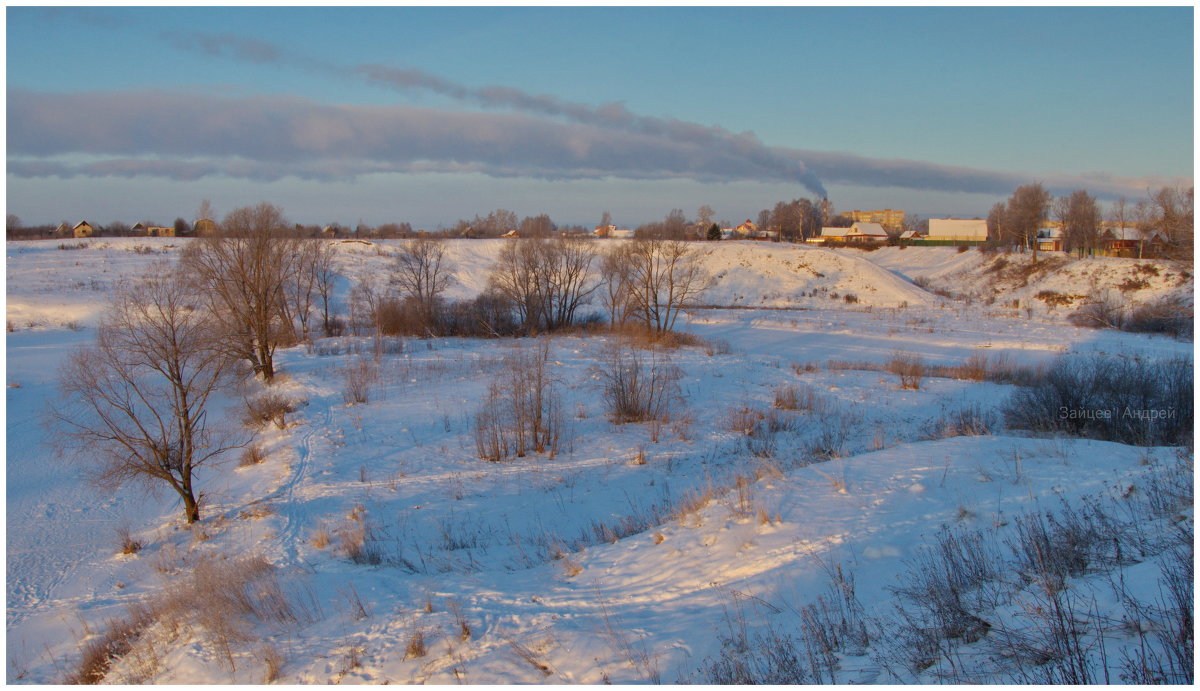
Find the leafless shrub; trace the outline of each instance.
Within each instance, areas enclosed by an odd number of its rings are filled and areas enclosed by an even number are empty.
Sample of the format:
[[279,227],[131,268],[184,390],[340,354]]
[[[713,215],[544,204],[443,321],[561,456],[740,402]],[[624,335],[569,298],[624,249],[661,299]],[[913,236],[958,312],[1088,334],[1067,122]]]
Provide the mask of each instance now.
[[[700,683],[719,684],[837,684],[841,655],[862,655],[870,641],[865,612],[856,595],[853,576],[844,572],[839,564],[827,569],[831,579],[829,589],[812,603],[793,609],[798,619],[799,637],[781,633],[770,622],[758,632],[751,631],[746,605],[765,608],[776,615],[782,610],[758,598],[733,591],[732,607],[726,607],[725,632],[721,637],[722,649],[716,656],[707,658],[698,675]],[[686,678],[682,682],[694,683],[698,679]]]
[[255,502],[238,513],[238,517],[243,520],[252,519],[259,519],[275,514],[275,509],[269,504]]
[[546,676],[551,676],[554,672],[550,666],[542,662],[537,658],[536,654],[527,647],[510,638],[505,638],[506,641],[518,656],[532,667]]
[[296,411],[300,407],[297,403],[281,393],[273,392],[267,392],[254,397],[245,398],[246,413],[243,420],[246,425],[252,427],[262,427],[268,424],[274,424],[277,429],[286,429],[286,416]]
[[1191,440],[1193,421],[1193,371],[1190,359],[1138,360],[1115,357],[1063,357],[1035,383],[1016,392],[1002,407],[1006,422],[1010,427],[1050,433],[1060,433],[1140,445],[1186,445]]
[[143,633],[153,622],[154,618],[149,609],[139,605],[129,607],[126,617],[110,619],[105,623],[103,632],[86,641],[82,646],[80,659],[73,670],[69,672],[64,682],[68,684],[99,684],[104,680],[114,662],[127,654]]
[[1126,331],[1140,333],[1165,333],[1177,338],[1191,338],[1194,330],[1193,306],[1180,296],[1170,296],[1158,301],[1144,304],[1129,311],[1121,327]]
[[1079,310],[1069,316],[1068,321],[1077,326],[1083,327],[1120,329],[1124,322],[1125,317],[1123,300],[1109,292],[1089,295]]
[[925,372],[925,366],[919,355],[908,353],[895,353],[887,366],[888,371],[898,376],[900,380],[900,388],[904,390],[918,390]]
[[730,413],[728,426],[730,431],[744,435],[749,435],[753,434],[758,424],[765,416],[762,412],[745,407],[733,409]]
[[887,623],[879,658],[887,669],[903,669],[912,674],[921,673],[942,661],[951,660],[955,644],[976,642],[988,634],[993,625],[982,617],[1009,595],[1003,581],[1003,563],[990,536],[977,531],[943,528],[930,544],[926,543],[908,563],[908,569],[894,590],[898,599],[894,617]]
[[640,352],[614,348],[605,354],[598,372],[603,385],[603,396],[611,420],[618,424],[651,420],[668,420],[679,395],[678,381],[683,372],[662,353],[653,352],[649,363],[645,362]]
[[378,380],[379,374],[377,366],[367,359],[359,357],[343,371],[344,382],[343,399],[347,405],[364,404],[370,401],[371,388]]
[[404,660],[415,659],[425,657],[428,652],[426,644],[424,631],[418,629],[411,634],[406,646]]
[[804,454],[809,462],[822,462],[842,457],[846,454],[845,446],[851,434],[851,425],[845,420],[838,418],[836,413],[831,419],[822,423],[816,435],[808,440],[804,448]]
[[143,543],[132,536],[130,527],[126,524],[120,524],[117,529],[117,536],[119,552],[125,555],[137,554],[143,548]]
[[549,454],[552,459],[557,454],[565,423],[557,383],[548,368],[549,352],[549,341],[543,339],[535,349],[518,351],[505,360],[505,368],[500,377],[489,386],[489,391],[474,419],[477,453],[485,460],[499,462],[512,457],[525,457],[530,451]]
[[599,603],[603,627],[602,632],[612,648],[623,656],[631,667],[641,673],[643,681],[653,684],[661,684],[661,678],[656,659],[646,648],[644,640],[634,641],[626,634],[620,621],[615,615],[611,614],[606,603],[601,599]]
[[371,612],[364,602],[354,586],[353,583],[349,583],[346,590],[338,590],[349,606],[352,617],[356,620],[362,620],[370,617]]
[[374,324],[378,334],[388,336],[410,335],[424,336],[430,333],[419,312],[418,305],[406,300],[385,297],[379,299],[376,305],[374,315]]
[[269,684],[279,679],[281,671],[285,662],[285,658],[274,645],[263,645],[258,652],[258,657],[263,663],[265,671],[264,683]]
[[1025,620],[1020,628],[998,627],[992,634],[991,648],[999,652],[1014,669],[1014,676],[1023,683],[1084,685],[1099,683],[1104,680],[1096,678],[1095,641],[1100,624],[1098,613],[1090,607],[1081,606],[1080,597],[1069,590],[1049,590],[1035,589],[1024,603]]
[[940,417],[928,420],[924,425],[922,431],[922,437],[926,439],[939,439],[960,436],[980,436],[989,435],[998,422],[997,416],[991,409],[986,409],[980,404],[969,404],[950,411],[944,411]]
[[1023,577],[1036,584],[1040,589],[1049,593],[1060,591],[1065,588],[1068,578],[1082,575],[1093,561],[1095,549],[1109,545],[1099,534],[1094,523],[1087,521],[1063,521],[1051,514],[1031,513],[1017,518],[1015,525],[1015,537],[1010,543],[1019,571]]
[[732,352],[729,342],[723,339],[712,339],[705,342],[705,352],[707,356],[722,355],[726,355]]
[[266,456],[265,452],[261,444],[251,444],[244,449],[239,459],[238,467],[247,467],[260,464],[265,460]]
[[792,411],[820,411],[826,408],[827,402],[813,387],[803,384],[785,384],[776,388],[774,394],[774,407],[781,410]]
[[374,534],[374,529],[366,515],[365,509],[361,504],[355,506],[347,518],[336,531],[338,550],[355,564],[377,565],[383,562],[383,554]]
[[311,544],[318,549],[323,549],[332,543],[332,537],[328,529],[323,524],[317,528],[310,540]]
[[1120,678],[1126,683],[1149,684],[1178,684],[1191,685],[1194,681],[1194,553],[1191,536],[1184,536],[1187,542],[1171,549],[1160,563],[1159,595],[1152,603],[1145,603],[1126,597],[1127,620],[1152,623],[1148,626],[1136,626],[1139,646],[1126,649],[1122,663],[1123,672]]
[[464,642],[470,639],[472,631],[470,626],[463,614],[461,604],[456,600],[449,600],[447,603],[447,608],[453,616],[458,630],[458,638],[460,642]]
[[709,483],[702,487],[686,491],[675,503],[673,510],[670,515],[672,519],[683,521],[701,511],[711,503],[716,494],[713,484]]

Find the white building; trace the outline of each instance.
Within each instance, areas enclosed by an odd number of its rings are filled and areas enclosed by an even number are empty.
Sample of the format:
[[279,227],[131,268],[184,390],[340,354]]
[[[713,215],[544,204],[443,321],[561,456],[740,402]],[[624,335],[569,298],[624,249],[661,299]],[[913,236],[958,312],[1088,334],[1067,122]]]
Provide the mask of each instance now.
[[822,227],[820,237],[812,239],[824,243],[845,241],[847,233],[852,229],[841,227]]
[[930,219],[927,239],[931,240],[954,241],[986,241],[988,237],[986,221],[978,219],[972,220],[948,219]]
[[843,238],[849,242],[887,242],[888,236],[882,225],[877,223],[861,222],[855,222]]

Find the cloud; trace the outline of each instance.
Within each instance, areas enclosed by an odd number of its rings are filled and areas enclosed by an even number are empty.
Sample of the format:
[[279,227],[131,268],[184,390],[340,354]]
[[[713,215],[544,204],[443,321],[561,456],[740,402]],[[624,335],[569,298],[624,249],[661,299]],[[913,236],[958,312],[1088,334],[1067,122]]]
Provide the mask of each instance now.
[[664,138],[677,143],[717,149],[716,155],[740,158],[755,168],[773,168],[780,179],[798,182],[820,197],[827,196],[823,184],[802,162],[782,155],[765,146],[751,133],[735,134],[721,128],[671,119],[635,115],[618,102],[596,106],[566,101],[550,95],[534,94],[508,86],[469,87],[423,70],[375,64],[366,64],[347,67],[316,61],[265,42],[229,34],[174,34],[168,36],[173,44],[186,49],[247,62],[282,64],[301,68],[339,74],[391,89],[427,91],[490,109],[503,108],[523,113],[560,118],[575,123]]
[[284,60],[284,51],[273,43],[231,34],[212,34],[172,31],[163,31],[159,36],[177,48],[211,56],[226,57],[236,60],[259,64],[280,62]]
[[[294,177],[307,180],[342,181],[377,173],[475,173],[498,177],[524,177],[551,180],[618,178],[638,180],[692,179],[708,183],[747,181],[790,183],[807,174],[843,184],[1006,195],[1018,185],[1039,179],[1057,195],[1082,187],[1104,197],[1137,196],[1164,181],[1115,178],[1106,174],[1034,176],[900,160],[881,160],[850,154],[765,147],[751,134],[737,135],[700,126],[630,115],[614,105],[593,109],[594,120],[630,118],[635,123],[623,128],[552,120],[527,114],[444,110],[406,106],[331,105],[288,96],[239,97],[158,91],[129,91],[56,94],[11,88],[8,92],[8,171],[15,177],[150,177],[187,181],[216,176],[265,181]],[[671,128],[672,136],[662,136],[662,127]],[[427,77],[417,72],[411,77],[419,82]]]
[[[558,143],[581,160],[607,142],[640,143],[650,147],[646,153],[662,155],[658,169],[645,160],[632,165],[634,157],[627,151],[592,165],[581,161],[562,165],[535,164],[531,161],[473,161],[479,172],[500,176],[528,171],[529,176],[559,178],[613,175],[638,179],[656,174],[662,177],[688,177],[708,181],[756,180],[800,183],[819,197],[828,196],[822,180],[852,185],[1005,195],[1020,185],[1039,179],[1056,195],[1084,187],[1104,197],[1140,195],[1146,188],[1179,182],[1155,178],[1119,178],[1106,173],[1033,175],[1026,173],[993,171],[899,159],[877,159],[855,154],[794,149],[766,145],[752,132],[735,133],[717,126],[634,114],[618,101],[594,106],[505,86],[471,87],[423,70],[376,64],[345,66],[319,62],[267,43],[230,34],[212,35],[198,33],[182,43],[207,53],[249,62],[269,62],[332,73],[395,90],[423,90],[489,109],[503,109],[629,135],[600,137],[571,135]],[[564,127],[550,122],[545,127]],[[714,170],[717,161],[725,168]],[[312,133],[320,140],[322,131]]]
[[846,153],[788,150],[790,155],[803,160],[825,180],[834,183],[881,187],[893,186],[916,190],[1001,195],[1009,195],[1017,186],[1039,181],[1055,195],[1065,195],[1076,189],[1085,189],[1102,197],[1139,196],[1150,188],[1175,184],[1179,181],[1157,177],[1123,178],[1104,173],[1090,173],[1075,175],[992,171],[960,166],[951,166],[901,159],[877,159]]
[[[277,179],[291,175],[324,179],[345,179],[376,172],[449,171],[469,170],[495,176],[522,176],[556,179],[616,177],[643,179],[682,177],[716,182],[742,180],[791,182],[790,172],[718,147],[709,147],[638,133],[579,124],[555,122],[520,114],[441,110],[403,106],[355,106],[323,104],[304,99],[279,96],[244,98],[156,91],[55,94],[14,89],[8,91],[8,132],[9,172],[14,175],[83,175],[106,176],[151,175],[182,179],[221,174],[254,179]],[[89,157],[103,162],[69,163],[69,158]]]

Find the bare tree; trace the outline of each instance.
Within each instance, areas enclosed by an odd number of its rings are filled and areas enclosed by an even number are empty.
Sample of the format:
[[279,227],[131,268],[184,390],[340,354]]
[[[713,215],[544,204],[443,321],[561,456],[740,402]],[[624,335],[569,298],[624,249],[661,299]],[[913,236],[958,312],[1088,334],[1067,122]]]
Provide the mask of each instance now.
[[1193,244],[1194,208],[1194,197],[1193,188],[1171,187],[1163,187],[1149,194],[1151,201],[1157,214],[1156,223],[1174,254],[1190,257]]
[[405,242],[397,255],[392,268],[391,282],[399,287],[403,296],[416,306],[418,318],[423,329],[431,333],[435,326],[436,306],[439,295],[444,292],[452,279],[450,262],[445,257],[445,242],[439,239],[420,238]]
[[194,473],[233,446],[209,430],[207,404],[229,363],[209,312],[196,305],[193,292],[168,264],[158,264],[133,285],[119,292],[97,331],[96,344],[75,351],[62,369],[59,388],[67,402],[51,410],[55,427],[100,464],[95,477],[103,486],[114,487],[128,481],[144,483],[152,487],[168,486],[182,498],[185,519],[190,524],[201,518]]
[[248,361],[256,372],[269,384],[275,376],[274,355],[277,348],[295,338],[294,326],[287,317],[287,280],[295,268],[299,240],[288,232],[289,225],[278,208],[266,203],[237,209],[224,218],[219,234],[200,239],[187,247],[182,256],[181,267],[192,278],[211,311],[220,315],[226,345],[230,353]]
[[524,238],[543,238],[550,237],[556,232],[556,227],[549,215],[545,214],[541,214],[537,216],[523,218],[519,228],[520,236]]
[[1096,199],[1085,190],[1075,190],[1067,199],[1067,212],[1064,225],[1064,233],[1070,240],[1072,247],[1078,249],[1081,254],[1085,251],[1095,251],[1099,239],[1100,217],[1100,210]]
[[629,268],[632,262],[629,257],[630,247],[628,243],[615,244],[602,257],[600,266],[601,286],[603,286],[602,301],[609,314],[609,324],[614,328],[623,327],[633,312],[633,301],[629,284],[631,279]]
[[1070,251],[1075,248],[1079,244],[1077,239],[1073,236],[1069,228],[1070,214],[1071,210],[1069,197],[1065,196],[1052,199],[1049,212],[1053,219],[1059,223],[1063,231],[1064,245],[1064,249]]
[[593,280],[591,268],[596,255],[593,242],[587,238],[575,237],[560,237],[545,243],[543,250],[543,269],[545,277],[542,303],[545,310],[543,320],[547,329],[552,330],[570,327],[574,322],[579,308],[587,303],[592,293],[597,289],[599,284]]
[[1142,199],[1137,202],[1134,206],[1133,213],[1134,223],[1138,231],[1140,239],[1139,246],[1139,258],[1143,258],[1145,241],[1153,233],[1157,219],[1152,205],[1148,200]]
[[679,240],[683,239],[687,236],[689,225],[682,209],[672,209],[664,219],[661,237],[670,239]]
[[599,285],[591,279],[591,268],[595,255],[592,242],[584,238],[563,237],[549,240],[535,239],[523,239],[505,246],[493,267],[489,282],[492,290],[508,299],[515,307],[526,331],[532,333],[541,330],[554,330],[568,327],[574,322],[577,312]]
[[763,209],[758,213],[756,226],[760,229],[766,230],[771,225],[773,218],[773,211],[768,209]]
[[313,259],[313,268],[316,290],[321,302],[322,324],[323,333],[327,336],[335,335],[333,314],[334,310],[334,291],[338,274],[335,262],[335,251],[332,245],[327,243],[320,243]]
[[1015,240],[1012,235],[1011,230],[1007,224],[1007,206],[1005,202],[998,202],[991,207],[986,221],[988,234],[989,239],[993,239],[998,243],[1004,245],[1010,245],[1015,244]]
[[1032,248],[1035,263],[1037,255],[1036,233],[1046,219],[1052,197],[1039,182],[1018,187],[1010,198],[1007,204],[1006,223],[1012,232]]
[[323,268],[322,264],[327,262],[328,246],[325,241],[318,239],[302,239],[295,242],[296,254],[292,259],[294,267],[285,279],[284,319],[289,322],[295,321],[299,323],[301,340],[307,341],[311,336],[310,324],[314,300],[319,293],[320,273]]
[[14,237],[18,232],[21,226],[21,220],[16,214],[7,214],[6,219],[6,233],[9,238]]
[[675,240],[647,239],[631,242],[623,258],[628,261],[628,288],[635,315],[651,333],[661,335],[672,331],[680,311],[710,284],[710,279],[699,260],[699,252],[686,242]]

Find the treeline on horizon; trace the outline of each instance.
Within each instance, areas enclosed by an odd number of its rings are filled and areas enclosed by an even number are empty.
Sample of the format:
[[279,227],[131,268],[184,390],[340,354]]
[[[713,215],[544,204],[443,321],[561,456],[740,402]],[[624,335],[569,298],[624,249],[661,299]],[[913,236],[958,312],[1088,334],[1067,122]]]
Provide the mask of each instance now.
[[[1194,219],[1194,187],[1163,187],[1147,191],[1146,197],[1135,201],[1120,197],[1103,209],[1096,197],[1083,188],[1056,198],[1038,182],[1017,187],[1008,199],[994,204],[986,215],[990,247],[1036,247],[1036,232],[1050,221],[1063,230],[1065,249],[1084,252],[1098,247],[1102,226],[1106,225],[1160,233],[1173,256],[1192,255]],[[325,225],[296,223],[289,228],[296,237],[328,237],[374,239],[407,238],[427,236],[450,238],[496,238],[515,232],[520,237],[543,237],[590,234],[593,229],[580,225],[556,224],[548,214],[521,217],[508,209],[497,209],[484,216],[458,220],[452,226],[429,231],[414,228],[409,222],[390,222],[377,225],[329,223]],[[800,241],[820,235],[821,227],[850,227],[854,222],[848,214],[837,213],[829,200],[797,199],[777,202],[772,208],[759,211],[754,220],[757,228],[783,241]],[[714,209],[703,204],[691,220],[682,209],[674,208],[662,219],[634,226],[634,237],[691,240],[721,240],[721,228],[737,224],[726,219],[716,223]],[[6,215],[7,239],[72,237],[73,225],[67,222],[27,226],[14,214]],[[197,221],[208,219],[213,232],[219,232],[224,223],[217,222],[210,201],[203,201],[192,222],[178,216],[170,227],[176,237],[204,234],[196,232]],[[123,221],[92,225],[93,236],[142,237]],[[885,229],[895,238],[905,231],[927,232],[929,219],[907,214],[902,227]],[[604,211],[598,226],[614,226],[610,212]],[[144,221],[143,226],[165,226]]]

